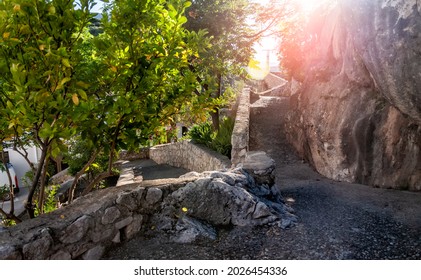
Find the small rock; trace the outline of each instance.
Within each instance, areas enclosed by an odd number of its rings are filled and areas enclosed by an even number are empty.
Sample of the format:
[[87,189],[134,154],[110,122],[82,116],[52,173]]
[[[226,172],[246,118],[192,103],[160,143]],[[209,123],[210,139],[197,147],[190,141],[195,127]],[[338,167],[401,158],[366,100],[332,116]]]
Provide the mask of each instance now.
[[0,248],[0,260],[20,260],[22,259],[22,255],[21,254],[14,246],[10,245],[1,245]]
[[50,259],[51,260],[71,260],[71,254],[66,251],[61,250],[51,256]]
[[132,224],[133,219],[134,218],[130,216],[116,223],[115,226],[116,229],[121,229],[126,226],[130,224],[131,222]]
[[83,254],[82,259],[87,260],[99,260],[103,255],[105,251],[104,247],[102,246],[97,246],[89,250],[85,253]]
[[22,250],[23,252],[24,258],[30,260],[43,260],[47,258],[51,247],[53,244],[53,240],[50,234],[50,230],[48,229],[43,229],[38,237],[33,241],[24,245]]
[[86,215],[83,216],[79,218],[65,229],[63,233],[59,238],[59,240],[63,243],[74,243],[80,241],[85,235],[90,227],[92,222],[92,218]]
[[120,211],[117,207],[113,206],[108,208],[104,211],[104,212],[103,216],[101,220],[102,224],[106,225],[107,224],[111,224],[121,216],[121,212]]
[[173,241],[180,243],[190,243],[200,239],[206,238],[207,239],[215,240],[217,236],[215,229],[198,221],[198,220],[185,216],[179,219],[176,225],[177,234],[173,237]]
[[146,199],[145,199],[147,204],[152,205],[153,205],[160,201],[162,197],[163,193],[161,189],[157,188],[149,188],[146,195]]

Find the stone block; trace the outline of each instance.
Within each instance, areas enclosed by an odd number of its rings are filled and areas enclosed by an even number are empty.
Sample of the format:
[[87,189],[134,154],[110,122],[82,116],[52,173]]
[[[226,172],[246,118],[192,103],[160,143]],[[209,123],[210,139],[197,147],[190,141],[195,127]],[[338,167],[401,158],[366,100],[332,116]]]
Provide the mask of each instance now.
[[50,234],[49,229],[43,229],[38,237],[33,241],[24,245],[22,250],[23,252],[24,259],[33,260],[45,260],[49,256],[50,250],[53,244],[53,240]]
[[99,260],[104,255],[105,249],[103,246],[97,246],[93,248],[88,250],[88,251],[83,254],[82,259],[87,260]]
[[153,205],[159,202],[162,198],[163,193],[161,189],[157,188],[149,188],[147,191],[146,197],[145,200],[148,205]]
[[22,255],[21,254],[17,248],[11,245],[1,245],[0,248],[0,260],[20,260],[22,259]]
[[141,215],[136,215],[133,217],[133,221],[125,228],[125,236],[127,239],[131,239],[132,238],[141,230],[143,221],[143,216]]
[[275,161],[271,158],[264,152],[260,151],[255,151],[247,153],[245,160],[243,164],[243,168],[254,178],[257,184],[266,184],[270,186],[274,185],[275,179],[273,172],[275,169]]
[[70,253],[66,251],[61,250],[57,252],[50,257],[51,260],[71,260],[72,258]]
[[91,235],[91,238],[94,243],[96,243],[104,241],[108,239],[109,240],[115,231],[114,228],[110,228],[106,229],[102,229],[94,231]]
[[84,215],[71,224],[66,228],[62,234],[59,239],[62,243],[68,244],[71,243],[75,243],[81,240],[86,234],[92,223],[92,218],[86,215]]
[[121,235],[119,230],[112,240],[113,243],[120,243],[121,241]]
[[121,229],[126,226],[130,224],[131,222],[132,224],[133,218],[134,217],[130,216],[116,223],[115,226],[116,229]]
[[137,195],[136,192],[126,192],[118,195],[116,202],[117,204],[125,207],[132,211],[136,210],[138,207],[138,202],[136,198]]
[[110,224],[117,220],[121,215],[121,213],[119,209],[117,207],[113,206],[111,207],[110,207],[105,210],[101,220],[101,223],[105,225],[108,224]]

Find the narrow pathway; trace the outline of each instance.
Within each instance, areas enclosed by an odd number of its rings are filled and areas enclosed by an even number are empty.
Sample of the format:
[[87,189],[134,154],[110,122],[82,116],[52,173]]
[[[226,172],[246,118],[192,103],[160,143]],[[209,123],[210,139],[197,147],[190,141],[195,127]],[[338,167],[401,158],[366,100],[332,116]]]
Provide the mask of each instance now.
[[421,194],[393,190],[375,189],[367,186],[337,182],[325,178],[321,176],[294,154],[293,150],[283,135],[282,130],[288,108],[289,98],[262,96],[256,96],[252,97],[250,137],[250,150],[264,150],[277,162],[276,181],[285,199],[296,210],[296,215],[300,217],[300,223],[295,227],[286,231],[277,232],[279,238],[269,239],[264,247],[277,246],[276,252],[268,252],[269,256],[280,258],[303,259],[421,259]]

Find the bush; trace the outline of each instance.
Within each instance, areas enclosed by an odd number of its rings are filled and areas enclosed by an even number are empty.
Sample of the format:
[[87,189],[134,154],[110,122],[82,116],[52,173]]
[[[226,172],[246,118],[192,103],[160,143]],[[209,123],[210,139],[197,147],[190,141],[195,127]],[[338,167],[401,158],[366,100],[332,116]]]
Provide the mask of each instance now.
[[232,149],[231,138],[234,126],[234,120],[231,118],[224,118],[221,124],[220,123],[220,128],[218,132],[211,142],[211,148],[216,151],[230,158],[231,158],[231,151]]
[[214,136],[215,133],[213,132],[212,125],[208,122],[204,123],[195,125],[190,129],[188,133],[188,137],[192,139],[195,143],[202,144],[206,145],[206,146],[210,147],[213,140]]
[[212,149],[230,158],[231,156],[231,151],[232,147],[231,142],[231,137],[234,126],[234,120],[231,118],[224,118],[220,125],[220,128],[218,132],[213,132],[212,125],[208,122],[204,123],[195,125],[190,129],[188,133],[188,137],[198,144],[203,144]]

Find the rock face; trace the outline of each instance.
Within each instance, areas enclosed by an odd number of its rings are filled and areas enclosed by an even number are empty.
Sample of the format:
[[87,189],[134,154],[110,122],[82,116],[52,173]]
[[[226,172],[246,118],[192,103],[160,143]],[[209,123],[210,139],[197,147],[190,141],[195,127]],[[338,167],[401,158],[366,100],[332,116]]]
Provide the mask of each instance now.
[[176,242],[185,243],[204,238],[211,239],[216,239],[216,227],[237,226],[275,225],[285,229],[297,222],[297,217],[290,213],[291,209],[282,203],[282,199],[278,192],[266,184],[258,184],[253,177],[241,168],[237,168],[226,172],[212,171],[201,173],[194,172],[183,175],[187,178],[196,177],[197,179],[174,192],[165,199],[160,214],[155,217],[153,223],[157,225],[158,230],[170,233]]
[[324,14],[311,23],[307,36],[311,39],[305,56],[304,70],[305,78],[300,87],[291,88],[290,110],[285,130],[289,139],[301,156],[311,162],[319,173],[334,179],[367,184],[387,188],[421,190],[421,5],[415,0],[344,0],[322,13],[316,10],[317,15]]

